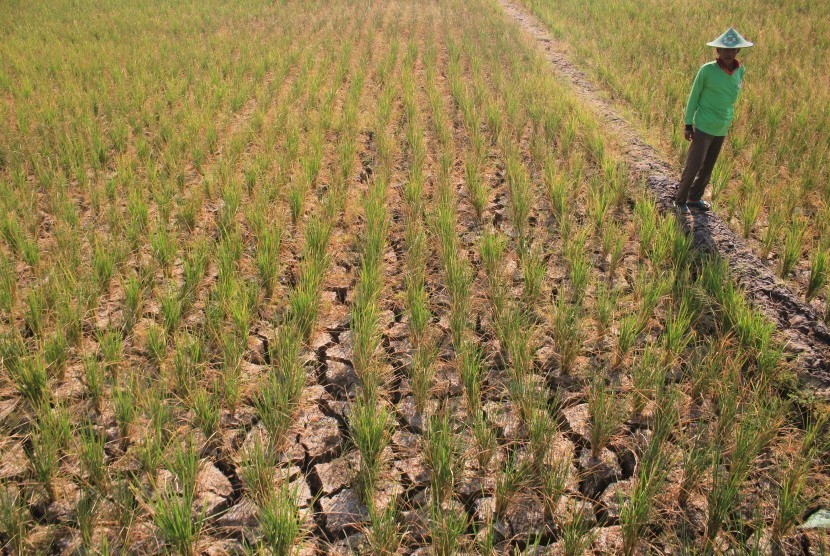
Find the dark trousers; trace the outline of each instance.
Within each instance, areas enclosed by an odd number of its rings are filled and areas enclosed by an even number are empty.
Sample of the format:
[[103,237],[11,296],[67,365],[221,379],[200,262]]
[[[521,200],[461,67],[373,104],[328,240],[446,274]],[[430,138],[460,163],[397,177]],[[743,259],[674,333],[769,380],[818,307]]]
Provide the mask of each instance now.
[[705,188],[709,181],[714,167],[722,147],[725,137],[710,135],[699,130],[695,130],[687,156],[686,162],[677,191],[676,202],[680,204],[698,201],[702,198]]

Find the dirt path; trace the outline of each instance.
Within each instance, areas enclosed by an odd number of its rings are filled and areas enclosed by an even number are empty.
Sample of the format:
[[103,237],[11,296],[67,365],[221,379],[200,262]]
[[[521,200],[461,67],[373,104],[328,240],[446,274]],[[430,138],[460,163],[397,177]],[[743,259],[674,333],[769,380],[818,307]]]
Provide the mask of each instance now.
[[[732,272],[751,300],[768,318],[775,322],[790,351],[795,354],[800,376],[805,382],[814,386],[824,395],[830,394],[830,331],[817,313],[797,296],[763,264],[747,243],[738,235],[717,214],[693,212],[692,216],[682,220],[683,227],[693,235],[695,247],[706,252],[717,253],[727,261]],[[597,86],[593,83],[569,61],[561,44],[553,38],[537,18],[508,0],[498,0],[507,15],[515,20],[523,30],[533,38],[558,76],[568,82],[579,96],[604,120],[607,128],[621,147],[632,174],[632,178],[645,181],[661,211],[672,211],[674,194],[678,177],[671,165],[652,147],[645,142],[614,106],[601,95]]]

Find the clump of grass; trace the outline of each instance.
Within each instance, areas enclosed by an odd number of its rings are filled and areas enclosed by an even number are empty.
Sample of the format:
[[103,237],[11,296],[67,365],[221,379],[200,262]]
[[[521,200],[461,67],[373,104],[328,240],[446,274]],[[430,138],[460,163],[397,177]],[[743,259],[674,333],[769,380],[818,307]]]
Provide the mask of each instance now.
[[780,551],[782,538],[793,530],[798,521],[806,512],[810,501],[804,492],[809,480],[815,459],[821,452],[827,448],[827,440],[823,438],[828,420],[827,415],[821,415],[810,420],[807,424],[801,444],[797,452],[793,454],[784,472],[784,476],[779,489],[775,517],[772,525],[771,532],[773,542]]
[[561,372],[566,375],[571,373],[574,369],[574,365],[582,350],[582,311],[579,305],[569,302],[564,296],[560,296],[556,304],[555,311],[552,318],[552,333],[555,351],[558,356]]
[[454,426],[447,411],[440,411],[429,418],[425,432],[426,444],[426,460],[432,472],[430,482],[433,506],[438,507],[451,496],[458,469],[460,448],[458,438],[455,434]]
[[802,222],[797,222],[790,225],[787,232],[781,257],[781,262],[779,276],[782,278],[787,278],[795,265],[800,259],[802,254],[804,237],[806,229],[806,223]]
[[571,513],[570,519],[566,521],[562,529],[562,537],[564,553],[568,556],[579,556],[585,554],[593,542],[596,533],[593,532],[593,524],[592,519],[588,517],[583,509],[579,508]]
[[28,552],[28,547],[27,539],[32,520],[19,491],[4,484],[0,489],[0,529],[7,541],[7,545],[15,554],[24,554]]
[[296,486],[292,487],[289,482],[285,481],[270,494],[259,503],[259,510],[258,514],[260,531],[262,535],[261,546],[272,554],[279,555],[286,555],[293,554],[305,535],[302,520],[302,515],[297,505],[297,497]]
[[265,227],[259,235],[257,242],[256,263],[259,276],[262,285],[266,296],[270,298],[273,292],[278,280],[280,269],[279,259],[282,240],[282,229],[279,227],[270,227]]
[[431,505],[430,535],[432,540],[432,548],[436,556],[449,556],[457,554],[461,540],[468,527],[468,516],[464,510],[455,506],[451,506],[438,508]]
[[364,396],[360,396],[356,401],[349,419],[349,427],[352,440],[360,453],[360,463],[357,474],[357,488],[363,502],[371,507],[374,503],[373,496],[375,485],[383,464],[383,452],[390,443],[393,420],[387,408],[373,399],[368,399]]
[[259,437],[256,437],[243,453],[239,474],[247,492],[255,501],[262,503],[270,499],[274,494],[274,482],[278,453],[263,445]]
[[620,520],[623,538],[623,552],[626,556],[633,555],[647,525],[651,521],[654,502],[666,482],[672,462],[671,452],[666,449],[665,444],[670,437],[678,420],[677,401],[677,391],[673,389],[660,389],[652,436],[641,456],[630,499],[622,505],[620,512]]
[[589,426],[589,434],[591,445],[591,455],[594,460],[598,459],[602,451],[617,432],[625,419],[625,401],[608,386],[604,378],[597,374],[593,378],[591,382],[588,399],[588,407],[590,415]]
[[403,528],[401,523],[400,502],[394,496],[382,509],[372,506],[369,512],[370,527],[367,532],[367,538],[373,554],[388,556],[397,554],[404,541]]
[[483,183],[480,175],[479,164],[474,156],[469,156],[465,164],[465,169],[466,183],[471,203],[475,212],[477,219],[481,221],[486,207],[489,200],[487,186]]
[[827,269],[828,259],[826,251],[818,251],[812,260],[809,278],[804,300],[809,301],[814,298],[819,291],[823,288],[827,281]]

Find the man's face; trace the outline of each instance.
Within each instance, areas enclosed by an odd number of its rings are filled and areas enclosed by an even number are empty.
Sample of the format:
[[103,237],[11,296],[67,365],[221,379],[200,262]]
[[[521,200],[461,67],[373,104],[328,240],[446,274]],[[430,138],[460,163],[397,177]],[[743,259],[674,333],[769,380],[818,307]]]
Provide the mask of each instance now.
[[729,63],[734,61],[740,49],[736,48],[717,48],[716,50],[719,56],[724,62]]

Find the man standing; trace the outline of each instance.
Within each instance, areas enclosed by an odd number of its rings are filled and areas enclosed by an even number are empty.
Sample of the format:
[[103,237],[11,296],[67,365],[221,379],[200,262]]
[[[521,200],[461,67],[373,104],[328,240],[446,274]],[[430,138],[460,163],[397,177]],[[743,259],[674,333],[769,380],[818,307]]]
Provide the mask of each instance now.
[[717,59],[702,66],[696,75],[686,108],[684,137],[691,143],[675,200],[677,211],[688,215],[690,206],[706,211],[710,209],[710,204],[702,199],[705,188],[709,180],[734,114],[733,106],[739,94],[745,69],[736,57],[740,49],[750,47],[754,44],[746,40],[732,27],[706,46],[716,47]]

